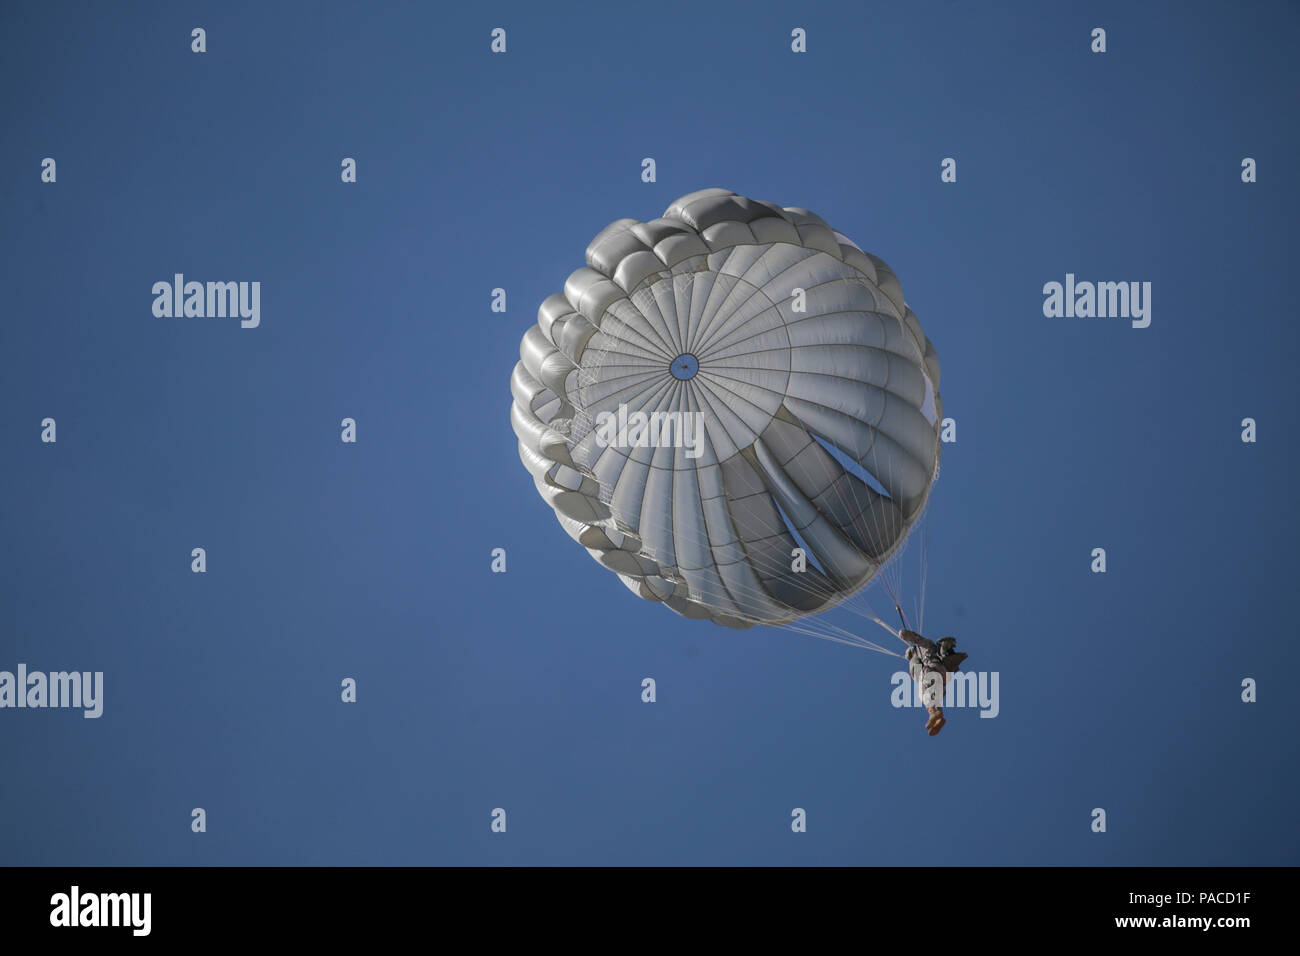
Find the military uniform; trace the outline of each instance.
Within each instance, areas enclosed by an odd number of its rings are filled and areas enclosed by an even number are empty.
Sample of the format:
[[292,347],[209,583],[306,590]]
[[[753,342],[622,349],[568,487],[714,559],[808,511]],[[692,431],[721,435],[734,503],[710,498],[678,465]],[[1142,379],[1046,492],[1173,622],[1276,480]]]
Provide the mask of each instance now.
[[958,671],[961,663],[969,655],[953,651],[957,640],[947,636],[935,642],[905,628],[900,633],[902,639],[912,645],[907,652],[909,673],[921,686],[929,717],[926,724],[930,736],[936,735],[946,722],[941,704],[950,674]]

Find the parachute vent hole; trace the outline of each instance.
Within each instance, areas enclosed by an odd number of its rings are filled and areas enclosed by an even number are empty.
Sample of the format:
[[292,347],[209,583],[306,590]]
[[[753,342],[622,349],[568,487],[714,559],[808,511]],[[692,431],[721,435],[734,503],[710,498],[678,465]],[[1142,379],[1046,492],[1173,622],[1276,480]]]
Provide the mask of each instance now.
[[675,358],[670,367],[670,374],[679,381],[688,381],[696,375],[699,369],[698,359],[690,353],[683,353]]

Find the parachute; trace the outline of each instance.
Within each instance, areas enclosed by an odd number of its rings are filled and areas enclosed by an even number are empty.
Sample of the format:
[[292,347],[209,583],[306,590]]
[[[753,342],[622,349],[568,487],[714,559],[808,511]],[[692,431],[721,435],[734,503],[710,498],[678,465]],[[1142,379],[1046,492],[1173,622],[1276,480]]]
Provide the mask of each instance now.
[[[734,628],[801,625],[862,589],[899,550],[924,510],[940,462],[940,363],[890,268],[806,209],[781,207],[716,188],[689,193],[649,222],[620,218],[601,231],[586,249],[586,263],[539,307],[537,323],[525,332],[512,378],[512,421],[521,460],[564,530],[637,595],[686,616]],[[869,645],[842,627],[810,633]]]

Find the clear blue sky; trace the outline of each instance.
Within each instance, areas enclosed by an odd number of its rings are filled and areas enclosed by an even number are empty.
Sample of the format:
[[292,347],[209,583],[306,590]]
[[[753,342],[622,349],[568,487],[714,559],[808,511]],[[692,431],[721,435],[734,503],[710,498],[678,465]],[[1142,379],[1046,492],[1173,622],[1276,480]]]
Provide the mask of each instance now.
[[[105,714],[0,710],[0,864],[1297,864],[1297,737],[1288,708],[1296,574],[1296,308],[1297,9],[1293,4],[696,4],[331,4],[5,4],[0,13],[0,278],[0,668],[104,670]],[[917,713],[888,706],[893,660],[776,630],[725,631],[638,600],[564,535],[517,460],[507,384],[522,333],[611,219],[656,217],[677,196],[709,185],[816,212],[893,267],[942,360],[945,412],[959,422],[929,509],[928,625],[959,637],[973,668],[1000,672],[1001,715],[954,712],[940,737],[926,738]],[[173,275],[262,282],[262,326],[152,317],[150,286]],[[1153,323],[1043,318],[1041,286],[1065,276],[1153,282]],[[489,574],[491,548],[508,548],[509,573]],[[489,30],[507,28],[508,54],[489,54]],[[1109,53],[1088,52],[1092,27],[1108,29]],[[359,183],[338,182],[342,157],[358,159]],[[1242,156],[1259,161],[1259,183],[1238,181]],[[1109,573],[1088,572],[1093,547],[1108,549]],[[339,443],[342,417],[358,420],[358,444]],[[193,26],[207,28],[208,53],[188,52]],[[508,834],[488,832],[493,807],[508,810]],[[790,833],[791,807],[809,811],[808,833]],[[357,705],[337,700],[346,676],[360,682]],[[809,31],[806,56],[788,50],[794,26]],[[1239,441],[1244,416],[1259,420],[1258,444]],[[207,548],[208,573],[190,573],[189,551]],[[1259,703],[1240,702],[1243,677],[1259,680]],[[959,161],[956,185],[938,182],[945,156]],[[658,680],[658,703],[640,703],[642,677]],[[58,444],[38,441],[44,417],[58,420]],[[208,833],[190,833],[191,808],[207,809]],[[38,181],[45,156],[57,159],[58,184]],[[1089,832],[1092,808],[1107,809],[1108,833]],[[489,311],[492,288],[508,290],[508,313]],[[658,183],[639,181],[644,156],[658,160]],[[903,581],[919,584],[913,551]]]

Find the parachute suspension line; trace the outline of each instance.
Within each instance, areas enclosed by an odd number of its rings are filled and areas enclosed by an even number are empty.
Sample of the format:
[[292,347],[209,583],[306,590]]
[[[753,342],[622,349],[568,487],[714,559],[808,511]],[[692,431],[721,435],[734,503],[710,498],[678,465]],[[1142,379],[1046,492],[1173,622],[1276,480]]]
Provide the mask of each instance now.
[[[834,623],[822,616],[814,615],[782,624],[777,624],[753,618],[752,623],[780,628],[788,631],[903,659],[902,655]],[[843,598],[839,605],[857,615],[873,622],[902,642],[901,636],[881,619],[868,605],[857,606],[862,595],[858,593]],[[694,528],[675,526],[668,520],[660,519],[656,524],[666,533],[693,537],[701,544],[707,543],[706,535]],[[840,594],[829,582],[819,584],[814,577],[804,584],[808,591],[829,600]],[[761,589],[753,587],[737,587],[733,581],[728,587],[736,589],[739,596],[760,598],[768,596]],[[786,573],[784,565],[776,562],[770,570],[776,574]],[[784,524],[779,528],[771,528],[773,532],[785,530]],[[882,577],[882,583],[888,584],[888,580]],[[642,514],[643,520],[649,516]]]
[[895,657],[902,657],[899,654],[873,641],[824,620],[813,618],[805,618],[779,624],[768,622],[755,621],[754,623],[809,636],[861,649],[873,651]]
[[[837,482],[837,493],[846,510],[853,518],[855,529],[864,541],[886,541],[892,528],[886,525],[885,518],[877,516],[875,509],[863,506],[859,498],[859,488],[857,482],[846,482],[852,490],[855,507],[850,507],[845,493]],[[908,627],[899,597],[902,591],[902,572],[898,558],[906,542],[907,535],[904,531],[892,555],[878,567],[877,576],[890,599],[903,627]],[[860,593],[849,597],[842,606],[872,621],[905,644],[901,634],[881,620]],[[869,521],[875,537],[864,535],[864,524]],[[893,478],[891,460],[887,478],[891,483]],[[918,620],[923,615],[923,596],[922,604],[917,613]],[[858,600],[862,602],[863,607],[857,607]],[[922,546],[924,560],[924,538]]]
[[[814,615],[782,624],[778,624],[760,619],[750,619],[751,623],[780,628],[802,634],[895,656],[900,655],[822,617]],[[661,519],[653,525],[658,529],[702,545],[707,545],[706,535],[690,526],[675,526],[669,520]],[[816,578],[808,578],[803,586],[811,593],[829,601],[840,594],[828,583],[818,583]],[[726,586],[739,596],[761,600],[769,596],[758,587],[745,586],[732,582]],[[760,571],[770,571],[775,577],[788,571],[782,563],[773,561],[768,568],[761,562],[756,568]],[[858,615],[872,617],[871,613],[866,613],[851,605],[846,605]],[[785,530],[783,525],[769,529],[774,533]],[[649,517],[642,514],[643,522]]]
[[[872,575],[873,579],[878,576],[897,606],[896,592],[889,584],[889,555],[882,562],[871,553],[872,542],[886,542],[888,538],[885,518],[877,516],[871,505],[870,496],[879,494],[868,487],[868,500],[865,504],[860,500],[858,484],[862,482],[853,472],[842,464],[844,482],[837,480],[833,484],[841,504],[850,518],[850,522],[865,551],[866,556],[877,563],[876,572]],[[857,614],[874,619],[874,613],[865,613],[852,606],[849,600],[844,603]],[[852,504],[842,485],[847,484],[853,499]]]
[[[869,547],[874,543],[885,544],[897,537],[884,553],[886,560],[878,561],[875,576],[879,576],[905,628],[906,620],[901,608],[902,575],[894,559],[905,545],[909,529],[905,524],[895,527],[888,511],[861,505],[859,481],[847,468],[845,473],[853,480],[835,484],[836,491],[864,543]],[[811,616],[783,624],[775,624],[755,618],[752,623],[778,627],[798,633],[903,658],[899,654],[818,616]],[[833,573],[825,581],[810,576],[801,585],[807,592],[828,602],[832,601],[859,616],[871,621],[902,642],[901,635],[881,620],[859,592],[845,595],[835,587]],[[642,512],[639,516],[641,522],[651,519],[667,537],[693,538],[696,545],[707,546],[710,541],[702,526],[680,525],[666,516],[652,516]],[[732,581],[725,586],[738,596],[761,600],[770,598],[765,589]],[[755,570],[783,577],[789,570],[778,558],[765,556],[766,560],[756,565]],[[607,504],[612,504],[612,489],[602,488],[600,497]],[[887,458],[887,480],[892,484],[893,460]],[[610,352],[608,348],[599,351],[599,366]],[[772,532],[779,533],[787,529],[782,521]],[[874,535],[864,534],[865,523],[870,523]],[[851,494],[857,507],[850,508],[847,500]],[[846,494],[842,484],[849,484],[850,493]],[[870,495],[879,495],[868,485]],[[604,329],[606,336],[614,329]]]
[[[910,629],[902,607],[901,595],[903,591],[903,554],[907,544],[910,543],[910,528],[909,533],[905,533],[885,572],[882,576],[882,582],[892,602],[903,628]],[[912,529],[918,523],[922,525],[923,535],[925,526],[924,515],[918,515],[913,520]],[[922,615],[922,609],[916,606],[914,617],[919,623]],[[889,479],[893,479],[892,459],[889,466]]]
[[[902,659],[901,655],[820,616],[815,615],[782,624],[753,619],[752,623],[776,627],[796,633],[893,656]],[[819,582],[817,578],[808,578],[803,585],[808,592],[829,600],[840,596],[839,606],[874,623],[905,644],[898,631],[886,624],[863,599],[861,592],[845,596],[840,594],[830,582]],[[655,525],[670,536],[681,536],[698,544],[707,544],[707,535],[691,526],[683,527],[661,517]],[[901,573],[894,568],[888,568],[900,578],[896,586],[888,573],[879,576],[905,628],[906,622],[898,597],[901,591]],[[740,586],[733,582],[727,586],[741,596],[761,599],[768,596],[760,587]],[[770,571],[774,576],[786,573],[785,564],[774,560],[770,569],[760,563],[756,569]],[[876,517],[869,508],[851,509],[861,521],[863,515],[870,516],[873,526],[877,525]],[[885,526],[881,522],[876,538],[867,540],[885,540]],[[786,530],[783,523],[770,529],[774,533]],[[847,509],[848,503],[843,491],[836,489]],[[899,562],[882,562],[882,568]],[[642,514],[643,522],[650,516]]]
[[[706,550],[710,543],[702,524],[698,528],[688,523],[678,524],[671,518],[666,516],[654,517],[643,512],[639,517],[643,528],[639,537],[645,538],[644,531],[647,525],[669,537],[676,537],[688,541]],[[822,581],[810,574],[800,585],[809,593],[827,602],[837,599],[844,600],[846,596],[841,593],[830,580]],[[784,577],[790,570],[776,556],[764,556],[764,560],[755,563],[755,570],[773,577]],[[769,595],[759,587],[742,585],[734,581],[727,584],[728,589],[734,591],[737,595],[758,600],[771,599]],[[775,522],[763,529],[773,534],[787,531],[784,522]],[[768,622],[755,618],[754,623],[761,624]],[[657,560],[660,556],[652,554]],[[610,496],[602,494],[602,498]]]
[[[901,608],[903,584],[902,559],[913,525],[908,523],[901,532],[896,547],[891,555],[883,576],[891,597],[897,609]],[[894,478],[893,470],[894,460],[891,456],[887,461],[887,476],[892,484]],[[906,627],[905,616],[899,610],[900,619]]]
[[786,623],[772,626],[782,627],[802,633],[808,633],[817,636],[825,636],[829,639],[834,639],[873,649],[884,649],[857,634],[826,619],[814,616],[807,618],[799,618]]
[[[643,530],[651,527],[667,536],[672,536],[684,541],[688,541],[704,550],[709,544],[706,533],[689,525],[675,525],[670,519],[664,518],[653,520],[648,515],[642,514],[641,519]],[[839,593],[829,581],[823,583],[811,575],[804,580],[802,586],[807,592],[827,601],[834,599]],[[759,587],[732,581],[725,585],[738,596],[758,600],[771,599],[769,595]],[[776,577],[787,575],[789,570],[781,561],[773,557],[766,557],[754,564],[755,570]],[[774,534],[787,530],[783,524],[765,529]],[[769,623],[760,619],[754,619],[753,623],[760,624]]]
[[928,520],[922,525],[921,552],[921,579],[919,593],[919,603],[918,616],[920,633],[924,634],[924,621],[926,602],[926,591],[928,576]]
[[790,630],[795,633],[799,633],[852,647],[873,651],[902,659],[902,655],[898,653],[866,639],[856,636],[846,638],[831,634],[825,633],[791,624],[784,625],[768,625]]
[[909,643],[904,639],[903,639],[900,632],[895,630],[878,617],[870,614],[870,619],[880,626],[880,627],[905,644]]

